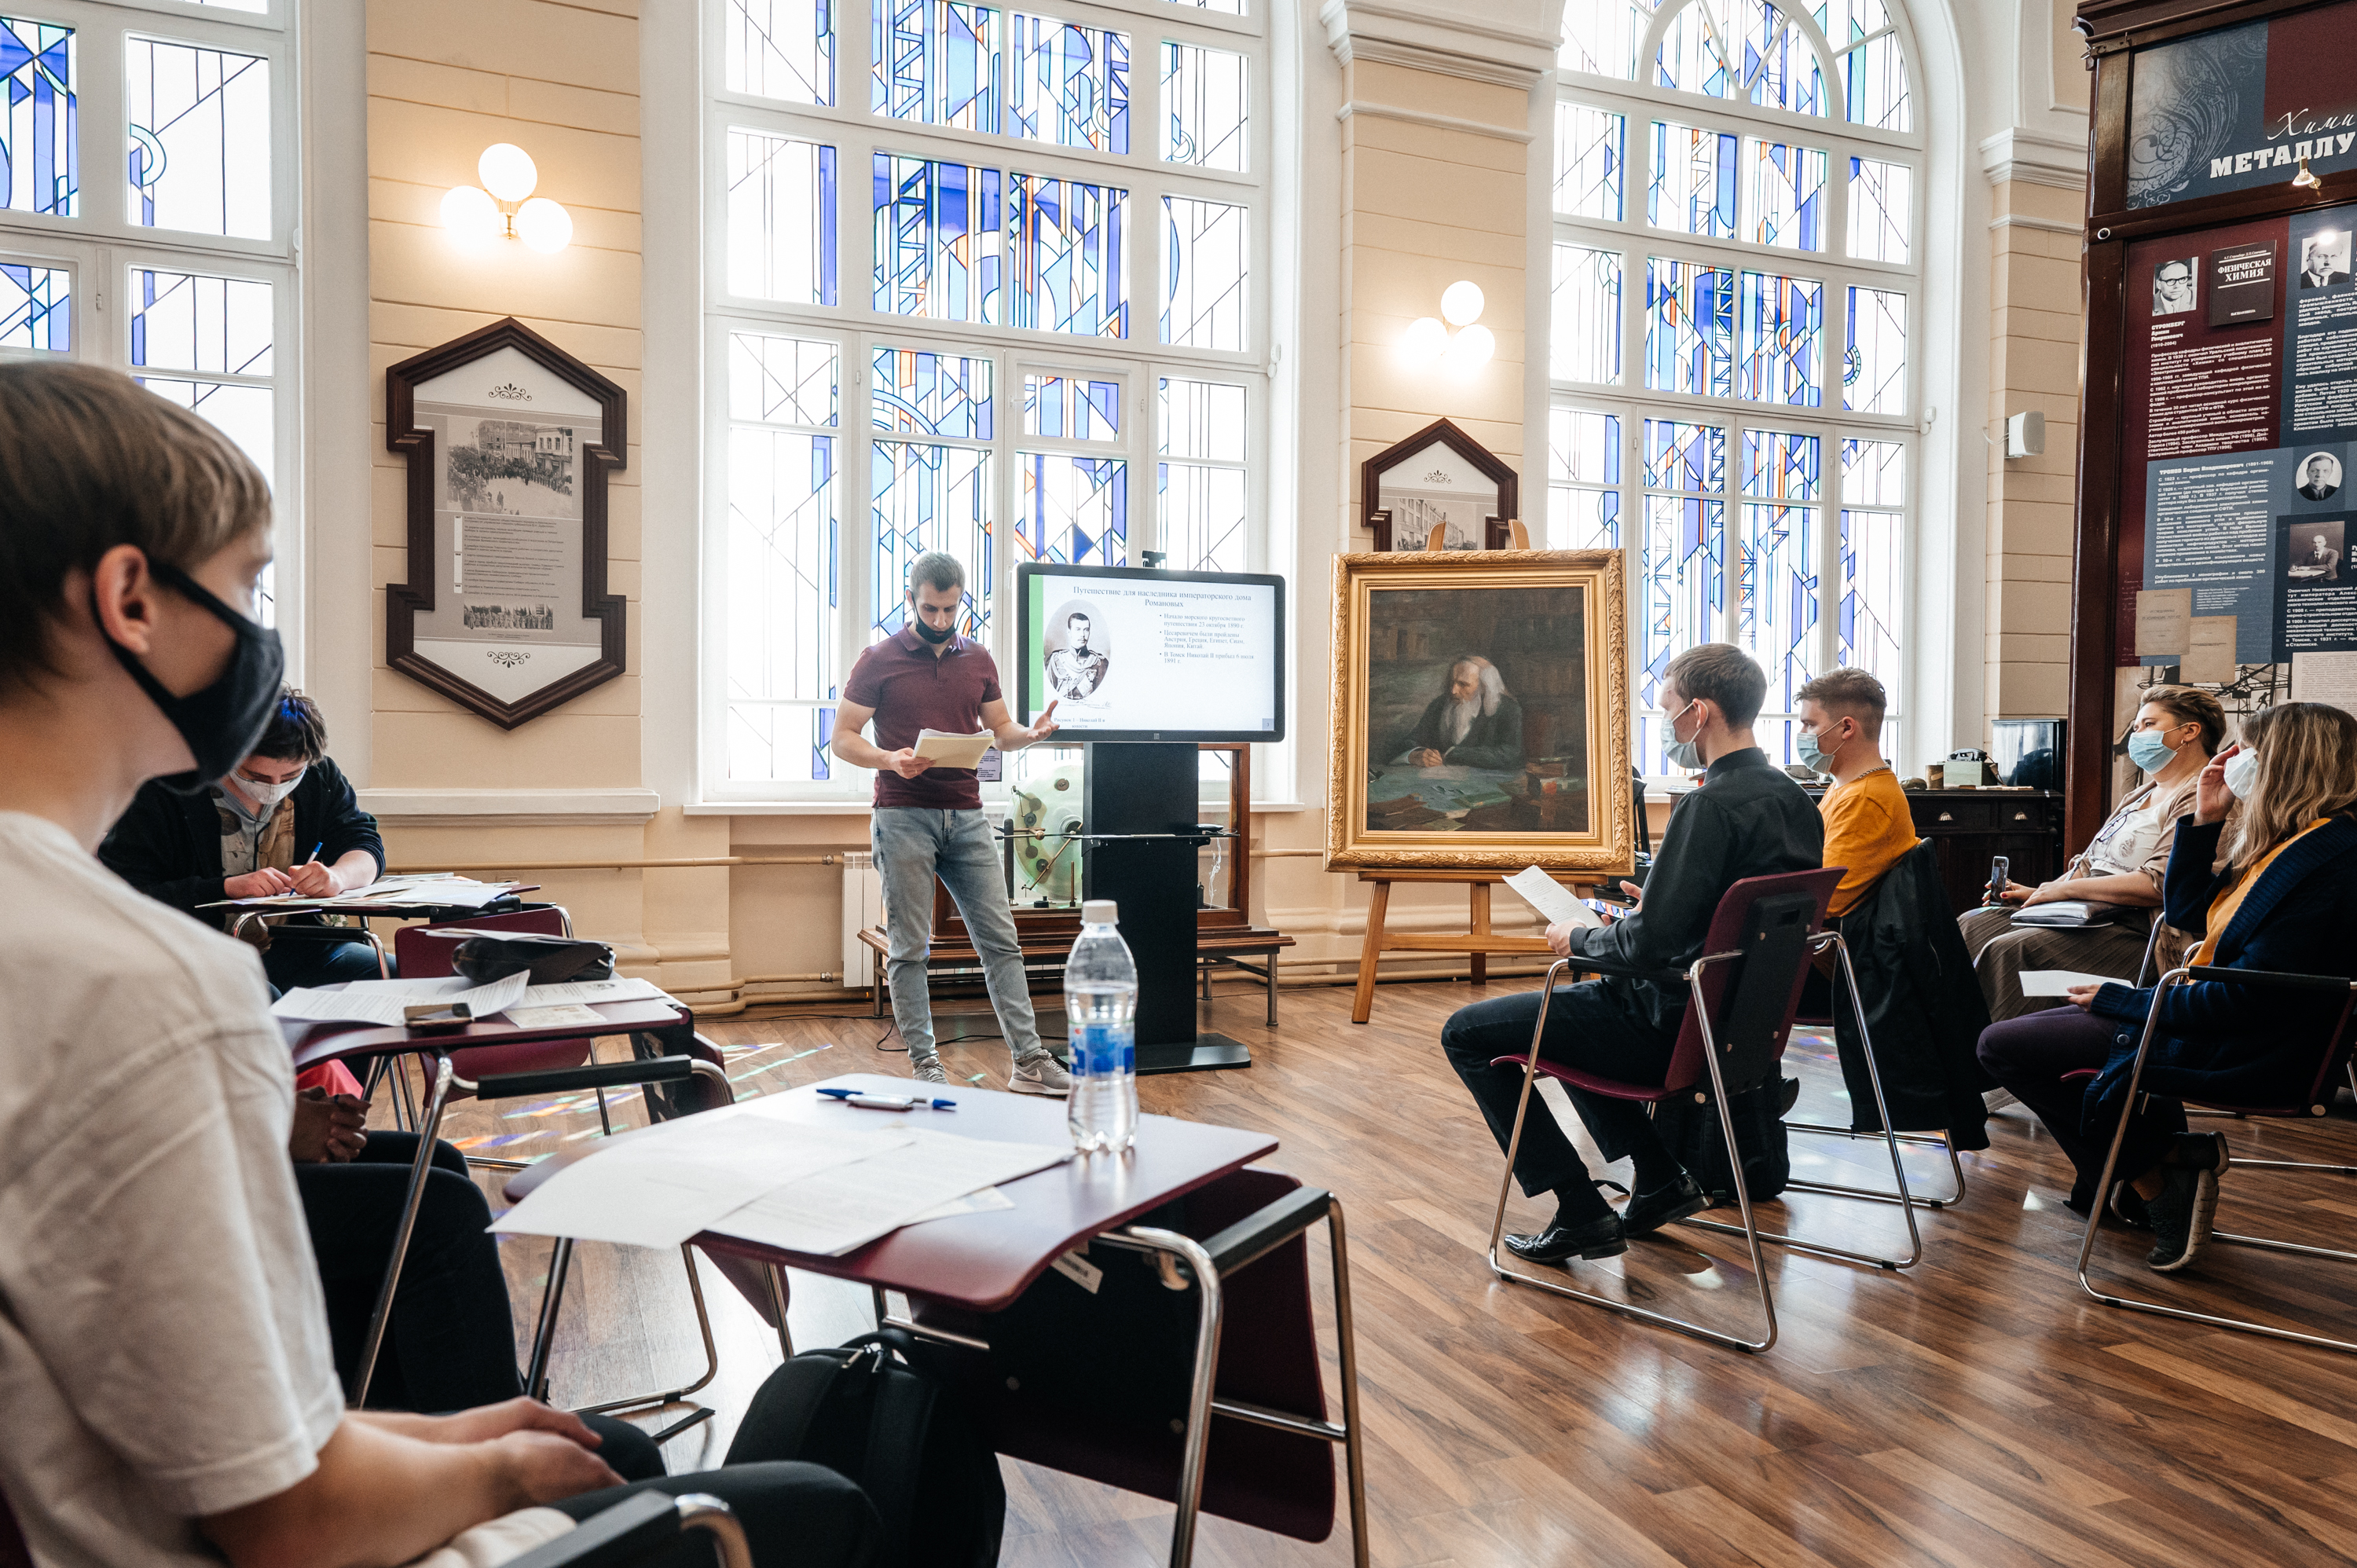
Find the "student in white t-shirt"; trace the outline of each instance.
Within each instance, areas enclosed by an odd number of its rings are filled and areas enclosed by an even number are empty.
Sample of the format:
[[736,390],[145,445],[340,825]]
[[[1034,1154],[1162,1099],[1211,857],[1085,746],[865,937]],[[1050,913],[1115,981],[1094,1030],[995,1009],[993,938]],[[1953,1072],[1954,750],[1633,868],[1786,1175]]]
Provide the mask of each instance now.
[[[391,1568],[467,1535],[468,1561],[498,1563],[616,1499],[615,1477],[580,1419],[522,1398],[441,1418],[342,1409],[318,1282],[287,1159],[294,1075],[253,950],[135,893],[94,859],[94,847],[142,783],[157,776],[202,789],[244,756],[277,699],[282,664],[276,636],[251,618],[271,549],[268,489],[251,464],[205,421],[110,371],[22,361],[0,364],[0,1487],[41,1568]],[[872,1550],[876,1516],[856,1486],[814,1466],[759,1465],[640,1485],[719,1493],[740,1510],[762,1561],[858,1564]]]

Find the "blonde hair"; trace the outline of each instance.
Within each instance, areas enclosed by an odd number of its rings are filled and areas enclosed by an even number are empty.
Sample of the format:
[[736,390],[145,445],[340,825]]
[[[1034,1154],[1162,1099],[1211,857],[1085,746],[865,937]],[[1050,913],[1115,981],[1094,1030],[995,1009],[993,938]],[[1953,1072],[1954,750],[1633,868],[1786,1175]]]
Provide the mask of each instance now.
[[2265,707],[2242,723],[2241,745],[2259,755],[2257,776],[2250,795],[2244,800],[2226,850],[2226,860],[2238,873],[2317,819],[2341,815],[2357,804],[2357,717],[2325,703],[2293,702]]

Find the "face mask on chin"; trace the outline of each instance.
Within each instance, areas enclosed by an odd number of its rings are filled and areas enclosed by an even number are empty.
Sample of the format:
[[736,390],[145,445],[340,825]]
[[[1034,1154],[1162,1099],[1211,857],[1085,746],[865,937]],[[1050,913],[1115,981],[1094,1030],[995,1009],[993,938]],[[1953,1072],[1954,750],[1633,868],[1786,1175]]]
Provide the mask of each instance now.
[[920,615],[911,615],[910,623],[920,637],[929,644],[937,646],[950,640],[955,634],[953,627],[944,629],[937,629],[929,625]]
[[284,652],[278,634],[239,613],[176,566],[151,562],[154,578],[231,627],[237,641],[221,675],[209,685],[185,696],[174,695],[135,656],[105,633],[93,594],[92,613],[115,659],[174,727],[194,757],[194,768],[159,780],[177,793],[197,795],[228,776],[259,739],[279,699],[284,671]]

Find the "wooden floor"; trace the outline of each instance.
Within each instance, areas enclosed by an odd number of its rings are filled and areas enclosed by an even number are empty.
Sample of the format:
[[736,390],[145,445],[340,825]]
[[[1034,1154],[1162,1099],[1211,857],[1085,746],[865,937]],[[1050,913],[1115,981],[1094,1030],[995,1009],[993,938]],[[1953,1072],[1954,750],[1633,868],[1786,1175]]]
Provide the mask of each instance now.
[[[1958,1210],[1923,1215],[1924,1262],[1903,1275],[1770,1251],[1782,1338],[1768,1354],[1748,1357],[1491,1278],[1482,1258],[1500,1165],[1493,1144],[1437,1049],[1437,1029],[1455,1005],[1535,983],[1386,984],[1370,1026],[1351,1026],[1347,989],[1288,991],[1281,1030],[1265,1029],[1257,992],[1222,993],[1205,1022],[1253,1046],[1252,1069],[1144,1079],[1146,1111],[1268,1130],[1284,1140],[1271,1164],[1335,1191],[1348,1206],[1369,1461],[1373,1561],[1385,1564],[1994,1565],[2293,1564],[2357,1560],[2357,1359],[2096,1305],[2072,1278],[2080,1225],[2061,1205],[2068,1170],[2049,1139],[2018,1109],[1992,1121],[1993,1149],[1964,1159],[1971,1196]],[[585,1246],[554,1366],[554,1398],[578,1405],[693,1375],[702,1358],[677,1259]],[[1164,1561],[1168,1507],[1009,1462],[1006,1564],[1099,1568]],[[2357,1338],[2357,1273],[2226,1248],[2173,1282],[2142,1269],[2143,1242],[2122,1235],[2097,1251],[2119,1276],[2177,1300],[2299,1316]],[[716,1024],[740,1097],[855,1070],[905,1071],[905,1058],[874,1049],[885,1026],[862,1016]],[[1741,1242],[1677,1228],[1578,1276],[1738,1325],[1753,1305]],[[668,1445],[674,1473],[718,1463],[743,1402],[780,1356],[775,1338],[716,1275],[705,1273],[724,1366],[705,1396],[721,1414]],[[2357,1190],[2344,1178],[2232,1172],[2219,1226],[2339,1243],[2357,1232]],[[589,1096],[458,1116],[451,1133],[478,1151],[525,1158],[597,1131]],[[1896,1208],[1802,1195],[1762,1214],[1852,1247],[1904,1246]],[[2357,1155],[2357,1131],[2341,1114],[2314,1124],[2215,1122],[2245,1157],[2326,1159]],[[1347,1563],[1347,1525],[1315,1547],[1207,1518],[1199,1562],[1264,1564]],[[871,1327],[865,1293],[797,1274],[791,1320],[799,1345],[832,1344]],[[1805,1086],[1797,1119],[1846,1122],[1828,1043],[1810,1040],[1790,1058]],[[1003,1087],[1004,1045],[974,1039],[943,1047],[952,1077]],[[522,1335],[544,1274],[547,1242],[506,1243]],[[1795,1137],[1796,1167],[1835,1174],[1881,1147]],[[1945,1162],[1923,1158],[1913,1179],[1938,1181]]]

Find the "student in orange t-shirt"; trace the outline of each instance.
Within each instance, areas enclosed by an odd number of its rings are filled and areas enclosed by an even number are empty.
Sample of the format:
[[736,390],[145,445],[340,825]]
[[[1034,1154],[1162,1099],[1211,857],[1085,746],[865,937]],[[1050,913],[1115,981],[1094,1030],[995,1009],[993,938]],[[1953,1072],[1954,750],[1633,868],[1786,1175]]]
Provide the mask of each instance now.
[[1824,865],[1846,868],[1829,902],[1829,914],[1837,918],[1853,907],[1871,886],[1914,846],[1916,840],[1909,803],[1891,768],[1879,753],[1878,739],[1888,699],[1880,681],[1861,668],[1843,667],[1816,677],[1800,689],[1795,701],[1801,726],[1797,753],[1803,765],[1833,776],[1835,782],[1819,803],[1824,824]]

